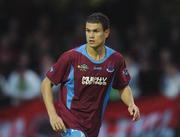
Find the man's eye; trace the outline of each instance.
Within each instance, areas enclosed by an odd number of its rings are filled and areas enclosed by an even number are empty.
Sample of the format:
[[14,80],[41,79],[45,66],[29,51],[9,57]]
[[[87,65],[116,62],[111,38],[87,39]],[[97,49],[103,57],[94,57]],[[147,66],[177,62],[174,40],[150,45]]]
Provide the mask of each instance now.
[[95,33],[98,33],[100,31],[98,30],[94,30]]

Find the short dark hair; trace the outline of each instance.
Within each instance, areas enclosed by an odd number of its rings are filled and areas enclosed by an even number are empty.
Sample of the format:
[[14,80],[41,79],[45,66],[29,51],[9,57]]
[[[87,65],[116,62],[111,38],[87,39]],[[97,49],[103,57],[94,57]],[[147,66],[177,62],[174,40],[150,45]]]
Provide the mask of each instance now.
[[111,28],[110,27],[110,22],[108,17],[104,14],[99,12],[96,12],[94,13],[89,16],[88,17],[86,21],[86,22],[91,23],[101,23],[104,30]]

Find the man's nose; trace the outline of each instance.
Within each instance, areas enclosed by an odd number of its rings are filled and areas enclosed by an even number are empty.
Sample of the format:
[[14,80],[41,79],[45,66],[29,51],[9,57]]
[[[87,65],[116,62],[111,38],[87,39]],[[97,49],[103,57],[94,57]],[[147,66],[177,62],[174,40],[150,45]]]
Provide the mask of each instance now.
[[94,38],[94,32],[90,32],[89,36],[90,38]]

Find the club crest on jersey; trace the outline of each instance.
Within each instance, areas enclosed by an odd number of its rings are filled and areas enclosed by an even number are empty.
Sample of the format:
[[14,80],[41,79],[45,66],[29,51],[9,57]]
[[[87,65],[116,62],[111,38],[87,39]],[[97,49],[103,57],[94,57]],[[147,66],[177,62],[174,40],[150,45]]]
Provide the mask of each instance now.
[[107,70],[107,72],[111,73],[115,71],[113,70],[115,70],[113,66],[108,66],[106,70]]
[[124,69],[122,72],[122,73],[124,76],[128,76],[129,74],[127,69]]
[[54,68],[52,67],[51,66],[49,71],[52,72],[54,71]]
[[77,68],[81,71],[85,71],[89,69],[87,65],[85,64],[80,64],[82,65],[78,65]]

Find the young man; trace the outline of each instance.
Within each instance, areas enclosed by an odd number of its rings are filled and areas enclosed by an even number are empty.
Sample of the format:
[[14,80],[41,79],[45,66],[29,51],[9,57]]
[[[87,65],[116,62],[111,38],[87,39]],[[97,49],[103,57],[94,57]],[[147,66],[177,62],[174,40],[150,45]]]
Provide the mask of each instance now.
[[[128,85],[130,78],[125,63],[124,59],[121,54],[108,47],[104,45],[105,41],[108,37],[110,32],[110,28],[109,21],[108,17],[101,13],[94,13],[88,17],[86,21],[86,37],[87,43],[79,47],[66,52],[60,56],[58,60],[50,69],[47,73],[47,77],[43,80],[41,89],[44,102],[50,119],[50,123],[54,131],[59,132],[62,137],[97,137],[100,129],[101,123],[103,116],[109,97],[110,92],[112,87],[119,90],[122,101],[128,106],[128,110],[131,115],[136,122],[140,117],[140,113],[138,107],[135,105],[131,90]],[[53,83],[54,85],[61,84],[60,89],[60,97],[57,110],[55,108],[53,104],[52,87]]]

